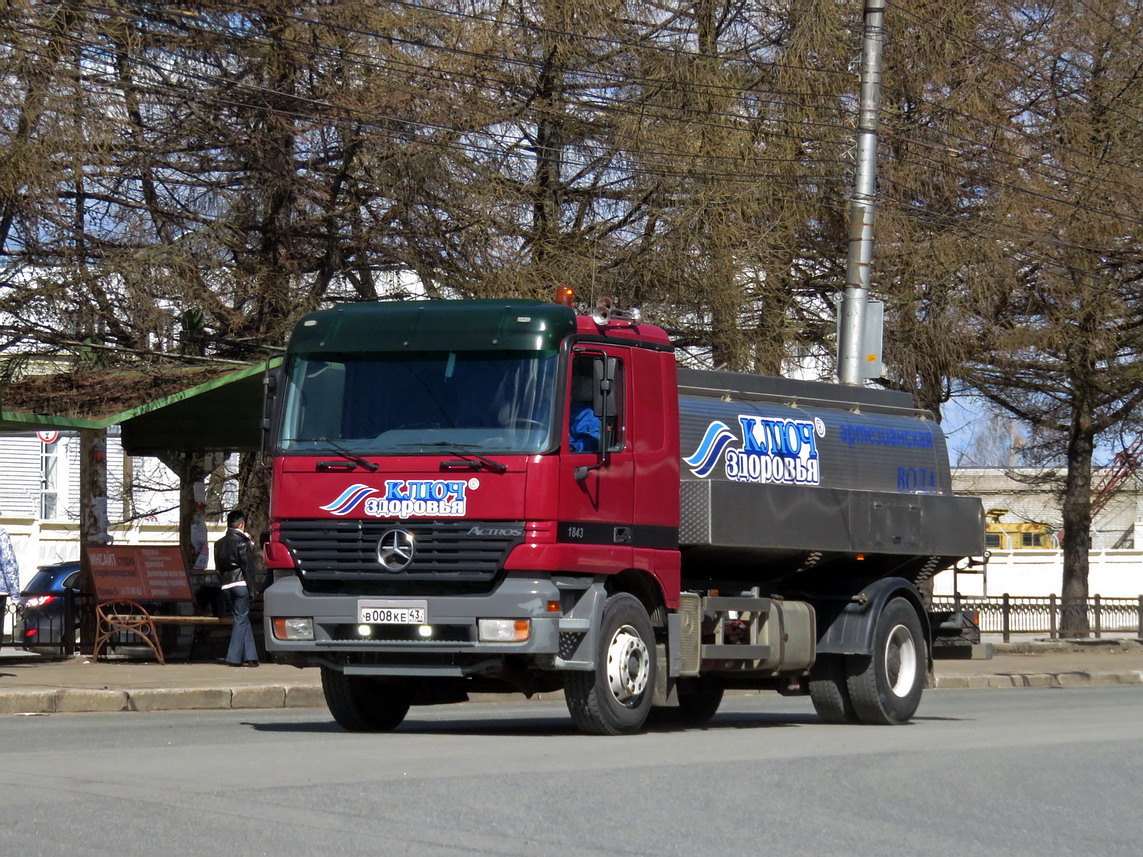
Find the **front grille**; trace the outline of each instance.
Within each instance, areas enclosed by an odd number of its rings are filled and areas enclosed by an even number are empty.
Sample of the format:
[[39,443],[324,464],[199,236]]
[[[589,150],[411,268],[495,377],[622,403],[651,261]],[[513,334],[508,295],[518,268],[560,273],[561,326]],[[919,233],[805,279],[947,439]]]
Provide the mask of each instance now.
[[[304,584],[338,583],[350,585],[367,582],[395,584],[411,581],[467,585],[491,582],[498,575],[509,552],[524,540],[524,522],[476,521],[470,520],[405,523],[367,520],[296,520],[280,522],[280,537],[296,560]],[[389,571],[380,565],[377,554],[378,541],[392,529],[405,530],[413,536],[415,548],[411,564],[399,571]]]

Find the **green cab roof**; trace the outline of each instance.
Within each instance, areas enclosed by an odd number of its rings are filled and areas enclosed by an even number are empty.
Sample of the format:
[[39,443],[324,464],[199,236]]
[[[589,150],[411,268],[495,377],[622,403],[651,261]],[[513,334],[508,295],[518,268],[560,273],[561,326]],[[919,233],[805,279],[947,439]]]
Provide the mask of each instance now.
[[555,352],[564,338],[576,331],[576,316],[570,307],[533,300],[430,300],[409,302],[348,303],[307,315],[295,326],[288,350],[293,353],[332,352],[402,352],[495,350]]

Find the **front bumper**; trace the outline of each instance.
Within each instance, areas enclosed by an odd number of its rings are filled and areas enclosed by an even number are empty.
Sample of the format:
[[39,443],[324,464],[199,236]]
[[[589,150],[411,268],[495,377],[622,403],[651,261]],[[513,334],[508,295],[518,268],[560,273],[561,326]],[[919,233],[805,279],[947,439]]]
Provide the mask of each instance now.
[[[264,614],[266,647],[276,661],[299,665],[324,665],[352,674],[460,677],[493,674],[510,662],[544,670],[591,669],[595,664],[578,658],[578,652],[592,650],[582,645],[592,625],[591,618],[603,591],[588,579],[555,580],[522,573],[509,573],[491,594],[476,596],[409,596],[410,600],[427,601],[430,635],[422,636],[417,625],[373,625],[362,635],[357,621],[359,596],[305,593],[297,576],[279,580],[265,592]],[[530,619],[532,633],[522,642],[481,642],[478,636],[478,621],[482,619]],[[312,617],[314,640],[279,640],[273,634],[273,619],[280,617]],[[547,609],[552,602],[562,605],[558,614]]]

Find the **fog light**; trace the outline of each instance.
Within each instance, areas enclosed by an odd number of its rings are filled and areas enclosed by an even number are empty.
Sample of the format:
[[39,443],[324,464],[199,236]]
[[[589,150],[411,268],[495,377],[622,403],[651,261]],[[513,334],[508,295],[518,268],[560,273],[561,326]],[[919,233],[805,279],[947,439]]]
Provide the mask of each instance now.
[[524,642],[530,637],[530,619],[478,619],[478,634],[480,642]]
[[370,637],[372,634],[372,629],[370,625],[366,624],[362,624],[358,626],[357,631],[360,637]]
[[431,625],[419,625],[418,628],[418,633],[420,637],[424,638],[428,638],[432,637],[433,633],[433,629]]
[[308,617],[283,618],[275,618],[271,621],[275,639],[291,641],[310,641],[314,640],[313,619]]

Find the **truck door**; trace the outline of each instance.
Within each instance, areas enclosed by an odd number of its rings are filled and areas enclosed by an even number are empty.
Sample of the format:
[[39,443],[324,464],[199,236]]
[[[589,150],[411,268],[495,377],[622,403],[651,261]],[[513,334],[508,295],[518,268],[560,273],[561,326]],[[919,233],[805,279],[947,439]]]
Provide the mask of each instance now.
[[628,436],[629,371],[626,349],[594,346],[573,350],[567,379],[565,419],[561,448],[558,541],[583,547],[572,554],[572,570],[587,572],[612,572],[630,567],[633,561],[632,531],[633,515],[634,459]]

